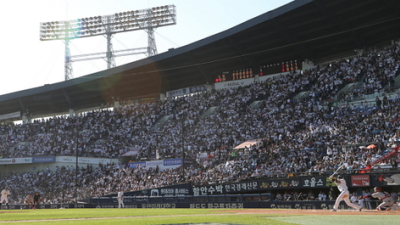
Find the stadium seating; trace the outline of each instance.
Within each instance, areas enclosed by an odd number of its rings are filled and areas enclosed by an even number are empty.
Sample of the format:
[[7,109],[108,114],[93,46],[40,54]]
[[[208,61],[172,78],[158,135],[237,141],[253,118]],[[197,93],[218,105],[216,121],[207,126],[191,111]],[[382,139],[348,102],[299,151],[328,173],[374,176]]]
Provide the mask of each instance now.
[[[336,163],[345,162],[349,170],[358,170],[364,168],[367,162],[384,155],[400,124],[398,117],[400,99],[394,82],[398,76],[400,46],[395,44],[379,51],[374,50],[354,58],[317,66],[305,72],[293,71],[286,75],[244,87],[203,92],[195,95],[170,98],[165,101],[136,102],[113,110],[99,110],[73,117],[56,117],[45,120],[37,120],[30,124],[14,125],[2,125],[0,132],[0,154],[3,158],[39,156],[74,155],[78,140],[79,156],[116,158],[131,148],[142,149],[137,156],[132,156],[131,161],[139,161],[143,158],[156,159],[155,148],[159,149],[161,158],[182,156],[183,142],[186,157],[196,159],[197,153],[205,153],[210,156],[206,160],[190,166],[183,177],[179,169],[163,172],[127,168],[123,165],[106,165],[97,169],[83,168],[78,171],[80,179],[79,188],[75,190],[72,179],[75,168],[63,168],[58,171],[40,171],[36,174],[23,173],[3,175],[0,186],[8,185],[18,196],[13,198],[16,202],[27,193],[40,191],[51,201],[72,201],[76,192],[79,198],[91,196],[100,196],[117,191],[120,187],[126,190],[136,190],[180,183],[184,180],[199,184],[212,184],[264,176],[270,177],[312,173],[325,174],[334,169]],[[262,146],[253,146],[242,151],[233,151],[236,145],[250,139],[262,139]],[[367,98],[370,93],[388,96],[388,103],[379,109],[375,104],[375,98]],[[18,184],[28,179],[30,189],[19,190]],[[378,147],[374,149],[358,148],[369,143],[376,143]],[[357,82],[354,88],[348,87]],[[395,165],[392,160],[386,162]]]

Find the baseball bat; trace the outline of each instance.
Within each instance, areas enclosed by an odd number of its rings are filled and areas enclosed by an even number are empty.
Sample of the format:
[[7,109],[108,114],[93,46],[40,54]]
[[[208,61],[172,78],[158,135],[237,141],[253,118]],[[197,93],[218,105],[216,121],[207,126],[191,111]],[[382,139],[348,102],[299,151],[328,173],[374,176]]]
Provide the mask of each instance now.
[[341,166],[339,166],[337,170],[334,172],[332,176],[338,173],[340,169],[341,170],[343,166],[342,164]]

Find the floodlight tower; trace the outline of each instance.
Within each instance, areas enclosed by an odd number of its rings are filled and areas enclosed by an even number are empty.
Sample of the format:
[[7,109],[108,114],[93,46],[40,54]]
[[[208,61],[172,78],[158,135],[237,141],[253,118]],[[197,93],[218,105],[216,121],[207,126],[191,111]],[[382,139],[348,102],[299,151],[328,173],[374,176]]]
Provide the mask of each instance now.
[[[63,40],[65,44],[65,80],[72,79],[72,62],[97,59],[105,59],[107,63],[107,69],[115,67],[115,57],[137,54],[144,54],[148,56],[157,55],[157,50],[154,35],[154,30],[159,27],[176,24],[176,10],[174,5],[167,5],[140,10],[135,10],[124,12],[116,13],[112,15],[90,17],[67,21],[62,21],[44,22],[40,23],[40,41],[59,40]],[[70,55],[69,46],[71,40],[77,38],[100,36],[105,36],[107,40],[107,52],[87,54],[72,56]],[[117,33],[128,32],[137,30],[145,30],[148,35],[148,47],[137,48],[114,51],[111,40],[113,35]]]
[[69,47],[69,44],[70,40],[68,37],[68,32],[65,32],[65,34],[66,38],[64,39],[65,47],[65,54],[64,61],[65,59],[64,68],[65,80],[68,80],[73,78],[72,76],[73,72],[71,58]]

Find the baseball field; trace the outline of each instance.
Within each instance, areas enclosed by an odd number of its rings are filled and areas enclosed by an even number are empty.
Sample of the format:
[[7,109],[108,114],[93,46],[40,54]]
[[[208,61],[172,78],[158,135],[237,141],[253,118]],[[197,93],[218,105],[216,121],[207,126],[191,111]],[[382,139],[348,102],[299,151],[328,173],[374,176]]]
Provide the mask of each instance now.
[[382,212],[367,210],[360,212],[353,210],[340,210],[336,212],[331,212],[327,210],[275,209],[131,209],[122,209],[113,208],[109,209],[51,209],[29,210],[0,210],[0,224],[53,224],[57,225],[62,224],[88,224],[103,225],[116,224],[120,225],[125,224],[138,224],[142,225],[153,224],[207,224],[212,225],[249,224],[254,225],[261,224],[284,225],[294,224],[309,225],[325,225],[350,224],[355,225],[398,224],[400,220],[400,211],[387,211]]

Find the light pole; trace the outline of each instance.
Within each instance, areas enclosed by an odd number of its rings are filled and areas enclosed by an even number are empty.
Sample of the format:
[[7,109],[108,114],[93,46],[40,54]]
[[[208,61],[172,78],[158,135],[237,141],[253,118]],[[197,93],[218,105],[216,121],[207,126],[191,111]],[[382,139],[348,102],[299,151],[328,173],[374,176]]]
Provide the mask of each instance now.
[[157,160],[161,158],[160,156],[159,147],[159,138],[158,129],[156,132],[156,158]]
[[160,150],[158,136],[158,132],[160,131],[156,130],[156,158],[157,160],[162,159],[161,155],[160,154]]

